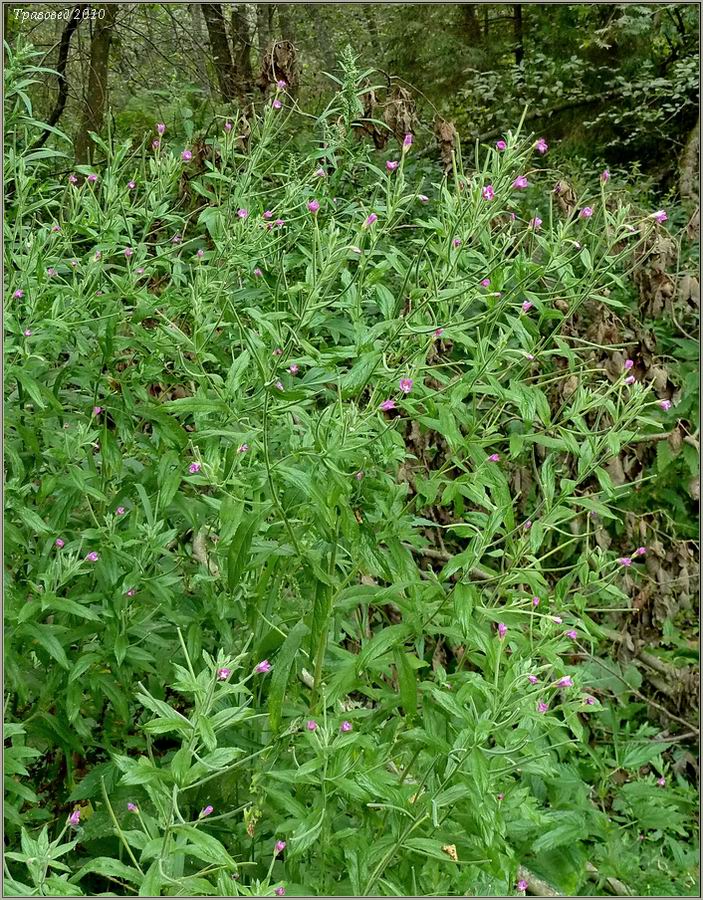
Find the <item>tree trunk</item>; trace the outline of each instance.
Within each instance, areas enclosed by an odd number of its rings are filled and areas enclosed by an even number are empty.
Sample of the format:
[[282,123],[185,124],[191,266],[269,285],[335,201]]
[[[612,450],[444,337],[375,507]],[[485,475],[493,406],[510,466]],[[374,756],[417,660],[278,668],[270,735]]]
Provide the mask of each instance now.
[[371,4],[363,4],[363,11],[366,22],[373,51],[377,58],[377,62],[380,62],[381,54],[381,42],[380,42],[377,22],[375,16],[374,6]]
[[252,83],[252,71],[250,51],[251,47],[251,37],[246,4],[235,4],[233,8],[231,19],[233,54],[234,65],[237,81],[238,94],[242,97],[251,91]]
[[81,164],[92,162],[94,146],[89,134],[90,130],[98,134],[103,125],[108,85],[108,67],[109,53],[117,14],[119,7],[113,3],[93,7],[96,11],[105,10],[104,18],[95,18],[95,28],[91,41],[89,78],[82,123],[75,142],[76,161]]
[[700,139],[700,115],[695,126],[690,133],[681,156],[679,166],[679,193],[683,205],[688,209],[696,205],[699,201]]
[[324,66],[329,73],[333,72],[336,67],[337,59],[332,44],[330,33],[326,23],[321,15],[323,8],[311,7],[314,31],[319,53],[322,58]]
[[273,12],[272,7],[260,3],[256,5],[256,19],[257,41],[260,54],[266,49],[270,38],[270,28],[269,19]]
[[208,97],[212,93],[210,80],[205,62],[207,41],[203,28],[203,21],[201,13],[201,4],[197,3],[188,3],[191,25],[193,53],[199,82],[204,95]]
[[522,5],[517,4],[513,6],[514,43],[515,64],[519,67],[521,66],[524,58],[523,36],[523,28]]
[[466,42],[471,46],[475,46],[479,44],[481,40],[481,28],[476,12],[476,6],[472,4],[461,4],[463,31]]
[[201,8],[205,19],[208,32],[211,50],[220,92],[224,100],[230,102],[234,101],[236,94],[236,76],[230,48],[227,38],[224,18],[221,5],[216,3],[202,3]]
[[[88,4],[77,4],[70,12],[70,16],[62,32],[56,67],[56,72],[58,80],[58,93],[56,103],[46,123],[50,126],[55,126],[62,114],[68,98],[68,82],[66,78],[66,70],[72,35],[83,19],[75,14],[82,12]],[[36,149],[44,145],[51,133],[47,128],[31,148]]]
[[292,8],[284,3],[277,6],[278,12],[278,16],[281,35],[283,40],[289,41],[290,43],[295,44],[295,32],[292,17]]

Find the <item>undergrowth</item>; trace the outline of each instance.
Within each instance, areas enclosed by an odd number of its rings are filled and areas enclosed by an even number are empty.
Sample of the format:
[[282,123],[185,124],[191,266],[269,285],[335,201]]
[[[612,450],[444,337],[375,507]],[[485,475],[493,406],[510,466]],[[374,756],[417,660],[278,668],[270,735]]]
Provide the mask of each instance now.
[[630,605],[620,579],[640,577],[648,547],[603,550],[595,530],[616,522],[628,486],[613,485],[605,464],[634,438],[662,430],[672,401],[636,373],[624,346],[593,344],[568,330],[573,317],[620,311],[637,248],[665,228],[663,217],[629,207],[605,180],[564,215],[557,207],[544,146],[518,128],[506,133],[506,149],[483,148],[446,178],[424,178],[409,138],[386,161],[368,152],[353,133],[362,76],[349,58],[342,91],[310,129],[311,143],[292,142],[297,112],[282,84],[249,126],[232,117],[184,146],[159,127],[136,150],[132,141],[96,138],[102,165],[70,170],[70,146],[57,131],[53,150],[30,148],[43,126],[35,120],[21,80],[36,77],[30,57],[8,61],[5,252],[6,532],[6,890],[22,895],[500,895],[523,891],[532,872],[571,893],[608,893],[614,878],[640,894],[695,894],[695,788],[673,765],[678,747],[647,721],[635,668],[597,662],[605,614]]

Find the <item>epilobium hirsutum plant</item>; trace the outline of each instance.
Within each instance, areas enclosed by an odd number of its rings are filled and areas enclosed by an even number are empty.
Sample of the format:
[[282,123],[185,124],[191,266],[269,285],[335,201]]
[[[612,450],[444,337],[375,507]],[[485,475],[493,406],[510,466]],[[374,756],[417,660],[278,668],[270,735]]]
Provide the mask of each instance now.
[[[614,824],[567,761],[602,704],[579,664],[601,635],[592,615],[624,602],[618,583],[625,562],[595,540],[595,529],[618,494],[605,465],[644,426],[658,427],[664,402],[627,362],[624,350],[577,337],[572,323],[617,309],[633,248],[662,223],[588,195],[564,218],[543,175],[548,143],[515,131],[430,188],[418,178],[410,137],[346,196],[333,190],[356,165],[353,141],[325,156],[289,149],[289,124],[298,114],[282,88],[253,122],[245,150],[230,119],[214,137],[182,147],[159,122],[136,154],[131,143],[99,143],[103,164],[54,177],[47,158],[12,152],[6,170],[15,187],[6,216],[7,674],[10,718],[22,723],[26,758],[39,752],[62,793],[37,804],[34,785],[14,797],[10,832],[45,825],[41,855],[23,831],[23,855],[10,855],[9,877],[22,891],[136,890],[149,895],[498,894],[517,891],[519,864],[549,866],[569,845],[576,888],[587,876],[587,845],[607,841]],[[27,857],[64,860],[50,876]],[[648,776],[639,783],[657,799],[668,790]],[[633,547],[626,564],[635,572],[647,549]],[[25,118],[26,147],[40,126]],[[662,756],[647,761],[664,777]],[[341,97],[353,116],[349,83]]]

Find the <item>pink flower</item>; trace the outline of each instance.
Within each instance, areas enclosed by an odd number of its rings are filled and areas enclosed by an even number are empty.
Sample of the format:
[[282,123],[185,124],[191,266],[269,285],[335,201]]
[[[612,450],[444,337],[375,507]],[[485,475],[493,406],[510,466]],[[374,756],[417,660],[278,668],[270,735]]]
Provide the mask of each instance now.
[[282,104],[280,100],[276,97],[272,102],[271,106],[272,105],[273,109],[278,110],[282,109]]
[[532,599],[532,605],[535,607],[539,606],[540,602],[540,598],[536,596],[535,595]]
[[280,887],[275,888],[274,892],[276,896],[280,897],[285,896],[285,888],[282,886],[278,886]]
[[412,379],[406,377],[400,379],[399,384],[399,388],[404,394],[408,394],[412,389],[414,383]]
[[88,183],[93,184],[97,182],[98,178],[99,177],[95,174],[92,173],[87,176],[87,179]]
[[70,184],[74,185],[78,183],[78,179],[75,174],[71,174],[68,176],[68,180]]
[[126,511],[125,507],[121,506],[118,506],[115,511],[116,515],[120,516],[124,515]]
[[24,291],[22,289],[18,289],[14,292],[13,297],[15,298],[20,299],[25,296],[24,295]]
[[636,549],[634,555],[637,556],[641,556],[645,555],[647,551],[646,547],[642,546]]
[[68,818],[68,822],[71,826],[76,827],[80,824],[80,809],[75,809]]
[[635,383],[636,379],[634,375],[629,375],[624,379],[624,383],[627,385],[631,385]]
[[288,371],[293,375],[297,374],[299,370],[299,368],[297,364],[293,363],[289,367]]
[[213,806],[207,804],[201,811],[198,818],[204,818],[212,814],[214,810]]
[[555,616],[551,618],[553,619],[553,621],[557,624],[562,624],[563,620],[560,616]]
[[521,304],[521,308],[523,312],[527,312],[534,306],[531,302],[526,300]]
[[526,677],[528,677],[528,681],[533,685],[537,683],[539,681],[538,677],[533,674],[531,674]]
[[534,217],[534,218],[530,220],[529,225],[535,231],[540,229],[542,224],[542,220],[538,217]]
[[311,732],[314,732],[317,728],[318,727],[317,723],[313,720],[308,720],[306,724],[306,729]]
[[249,444],[243,443],[237,449],[237,453],[242,454],[248,452],[249,448]]
[[501,640],[506,636],[508,628],[504,623],[498,623],[497,627],[497,631],[498,635]]
[[367,227],[371,225],[376,222],[378,218],[376,214],[375,213],[371,213],[366,219],[363,226]]
[[276,357],[282,356],[283,352],[282,348],[278,347],[273,350],[272,355]]
[[487,288],[489,287],[491,283],[489,278],[484,278],[480,283],[482,287]]
[[586,698],[585,696],[584,702],[588,705],[594,705],[595,703],[595,698],[591,696],[587,696]]
[[128,802],[127,804],[127,808],[128,812],[134,813],[138,813],[138,809],[137,805],[132,802]]
[[340,731],[344,733],[350,732],[351,731],[353,726],[350,722],[345,720],[341,723],[340,727]]
[[576,640],[578,638],[578,634],[576,630],[572,629],[565,632],[565,636],[572,640]]
[[226,133],[229,133],[232,129],[233,126],[231,121],[226,121],[223,126]]
[[544,138],[539,138],[534,145],[535,149],[541,154],[545,154],[548,149],[548,144]]
[[79,263],[78,259],[74,258],[72,258],[69,263],[73,269],[77,267]]
[[460,247],[462,243],[461,239],[457,237],[455,237],[452,241],[452,245],[456,248]]
[[137,185],[135,181],[131,180],[127,182],[127,185],[128,189],[133,190],[135,189]]
[[565,676],[560,679],[556,682],[557,687],[570,687],[574,685],[573,680],[569,676]]
[[610,179],[610,175],[609,171],[606,169],[600,174],[600,179],[603,183],[607,183]]
[[164,123],[157,123],[155,127],[157,133],[161,136],[165,133],[166,127]]
[[131,597],[135,596],[137,591],[133,588],[131,588],[126,591],[126,596]]
[[196,257],[201,260],[204,256],[204,250],[200,247],[196,252]]
[[358,481],[362,481],[364,477],[364,473],[361,469],[354,474],[354,478]]
[[403,150],[406,151],[412,146],[413,140],[413,135],[410,133],[406,133],[404,137],[403,144]]
[[529,530],[532,526],[532,521],[528,519],[524,524],[523,527],[527,530]]
[[85,560],[91,562],[97,562],[100,558],[98,553],[95,551],[91,551],[86,555]]
[[429,197],[426,195],[422,194],[418,194],[418,198],[422,203],[426,203],[429,201]]
[[282,840],[280,840],[275,843],[275,845],[274,849],[276,854],[277,854],[283,851],[286,847],[286,842]]
[[263,273],[261,269],[257,267],[253,271],[253,275],[256,277],[260,277],[264,274]]
[[523,879],[518,880],[518,881],[516,886],[518,891],[523,892],[525,892],[528,888],[528,882]]
[[263,218],[266,219],[272,219],[274,214],[272,210],[265,210],[263,214]]
[[142,273],[143,275],[145,271],[144,267],[139,267],[135,269],[136,274],[141,275]]
[[666,781],[664,777],[661,777],[657,779],[657,784],[662,787],[666,786]]
[[633,368],[634,366],[634,361],[631,359],[626,359],[624,364],[624,368],[625,370],[629,370]]
[[667,411],[671,409],[672,405],[671,401],[667,399],[666,399],[659,401],[659,406],[663,411]]
[[126,247],[123,252],[124,256],[129,259],[133,256],[134,252],[132,248],[130,247]]
[[31,329],[26,329],[23,331],[23,335],[26,337],[28,337],[32,335],[32,333]]
[[51,227],[50,231],[53,233],[58,233],[62,231],[61,227],[57,224],[56,224]]
[[217,669],[217,680],[226,680],[231,674],[231,669],[225,667]]
[[547,712],[549,708],[547,704],[542,701],[540,701],[537,705],[537,709],[539,713],[543,714]]
[[282,382],[281,381],[277,381],[274,386],[280,391],[282,391],[284,390],[284,386]]
[[398,161],[392,160],[386,161],[386,168],[388,172],[392,172],[396,170],[399,165]]
[[286,81],[281,79],[277,81],[277,88],[281,90],[283,90],[287,87],[287,83]]
[[585,219],[590,218],[593,214],[593,208],[586,206],[580,210],[579,214],[579,218]]
[[441,337],[444,332],[444,328],[437,328],[433,333],[435,337]]
[[651,215],[660,225],[668,219],[667,213],[664,210],[660,210]]
[[500,460],[500,456],[497,452],[492,454],[488,456],[488,461],[493,462],[499,462]]
[[315,177],[323,178],[327,177],[327,175],[326,171],[322,168],[318,168],[314,173]]
[[92,415],[95,416],[99,416],[102,411],[102,407],[98,406],[94,406],[92,410]]
[[157,138],[152,141],[152,148],[157,151],[160,147],[160,142]]
[[315,198],[307,202],[307,208],[311,213],[316,214],[320,208],[320,203]]
[[496,797],[498,801],[503,801],[505,796],[504,793],[501,792],[497,794]]
[[54,543],[57,548],[60,549],[64,547],[65,543],[63,539],[59,537],[57,537]]
[[245,208],[241,208],[237,210],[237,215],[240,219],[245,220],[249,215],[249,211]]
[[270,663],[266,658],[257,664],[254,671],[258,674],[264,674],[269,672],[272,667]]
[[495,146],[498,151],[501,152],[505,151],[507,149],[507,145],[506,141],[501,139],[501,140],[497,141]]
[[529,185],[528,178],[524,175],[519,176],[513,181],[512,186],[514,189],[518,190],[527,188]]
[[50,267],[48,268],[47,269],[47,276],[52,277],[56,276],[57,272],[56,268]]
[[274,221],[274,225],[278,227],[282,227],[285,223],[284,219],[279,218]]
[[482,190],[482,198],[485,200],[490,201],[494,199],[495,193],[493,186],[490,184],[485,186]]
[[383,411],[389,411],[396,408],[395,400],[391,399],[387,399],[381,403],[379,408]]
[[198,473],[201,469],[201,463],[197,462],[194,462],[189,465],[188,470],[190,474],[194,474]]

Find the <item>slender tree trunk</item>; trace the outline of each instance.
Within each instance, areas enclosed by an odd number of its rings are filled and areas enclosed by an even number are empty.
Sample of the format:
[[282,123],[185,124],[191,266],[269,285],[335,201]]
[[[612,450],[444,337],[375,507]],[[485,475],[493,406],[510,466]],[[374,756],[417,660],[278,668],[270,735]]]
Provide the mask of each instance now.
[[197,3],[188,4],[191,26],[193,54],[195,58],[195,62],[199,83],[204,94],[208,96],[212,93],[210,80],[205,62],[206,56],[207,39],[203,27],[203,20],[201,12],[201,4]]
[[233,8],[231,19],[233,54],[234,66],[237,78],[238,93],[243,96],[251,91],[252,83],[252,71],[250,51],[251,47],[251,37],[246,4],[235,4]]
[[106,4],[92,8],[105,11],[104,17],[95,19],[95,29],[91,38],[90,67],[87,92],[81,126],[76,139],[75,146],[76,161],[81,165],[92,161],[94,146],[89,134],[90,130],[98,134],[103,125],[108,85],[108,66],[109,54],[118,8],[117,4]]
[[373,51],[380,62],[381,50],[381,43],[379,37],[378,27],[375,15],[374,6],[371,4],[363,4],[363,11],[366,22]]
[[[58,80],[58,93],[56,103],[46,123],[50,126],[55,126],[64,111],[68,96],[68,82],[66,76],[66,71],[71,39],[75,30],[83,20],[75,14],[86,8],[88,4],[77,4],[70,12],[70,17],[62,31],[56,67],[56,72]],[[36,149],[44,145],[51,133],[47,128],[32,147]],[[8,6],[4,6],[5,11]]]
[[478,45],[481,40],[481,29],[476,10],[476,6],[472,4],[461,4],[464,37],[469,45],[474,46]]
[[336,56],[332,44],[330,33],[326,23],[322,15],[322,9],[318,9],[314,6],[311,10],[313,22],[314,31],[319,53],[322,58],[325,67],[328,72],[332,72],[336,66]]
[[234,66],[226,32],[225,22],[221,6],[217,3],[202,3],[201,8],[205,19],[208,32],[211,50],[221,95],[226,101],[231,102],[235,99],[236,91],[236,78]]
[[290,5],[284,4],[277,4],[279,24],[282,39],[295,44],[295,32],[292,15],[293,9]]
[[272,6],[265,6],[260,3],[256,5],[256,20],[257,40],[258,48],[261,55],[266,48],[270,38],[270,25],[269,20],[273,13]]
[[518,67],[521,66],[524,58],[524,50],[523,41],[524,37],[523,30],[522,4],[517,4],[513,6],[514,40],[514,46],[515,62]]

